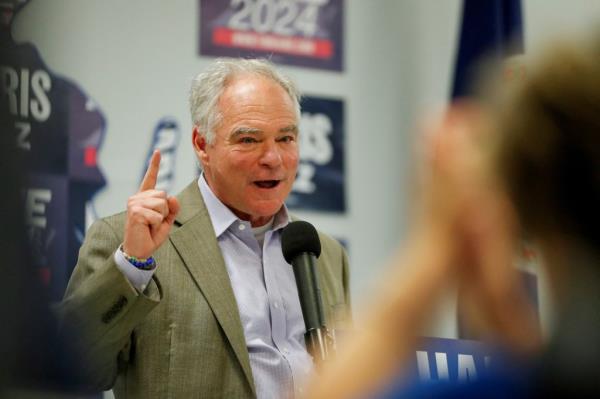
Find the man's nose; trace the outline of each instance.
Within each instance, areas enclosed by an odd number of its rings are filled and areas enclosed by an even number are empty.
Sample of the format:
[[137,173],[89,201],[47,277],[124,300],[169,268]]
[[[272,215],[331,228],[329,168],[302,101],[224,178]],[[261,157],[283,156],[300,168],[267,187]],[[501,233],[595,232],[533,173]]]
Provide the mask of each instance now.
[[261,165],[263,165],[272,168],[280,166],[282,162],[282,157],[280,149],[275,141],[268,140],[263,143],[263,150],[259,161]]

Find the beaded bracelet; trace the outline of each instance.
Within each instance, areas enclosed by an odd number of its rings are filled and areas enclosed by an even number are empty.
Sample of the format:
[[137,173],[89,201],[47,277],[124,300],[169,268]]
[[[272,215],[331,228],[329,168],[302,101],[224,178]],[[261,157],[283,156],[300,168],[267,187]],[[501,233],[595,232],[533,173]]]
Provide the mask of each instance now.
[[155,259],[151,256],[147,258],[136,258],[138,257],[128,255],[123,249],[122,243],[119,249],[127,261],[134,266],[139,269],[144,270],[150,270],[154,269],[155,265]]

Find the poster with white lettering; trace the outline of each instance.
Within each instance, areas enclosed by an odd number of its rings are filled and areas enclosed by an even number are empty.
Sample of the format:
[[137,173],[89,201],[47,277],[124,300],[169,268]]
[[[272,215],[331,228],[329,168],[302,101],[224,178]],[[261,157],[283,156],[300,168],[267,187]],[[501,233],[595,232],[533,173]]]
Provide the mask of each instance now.
[[342,100],[307,96],[302,99],[301,107],[302,111],[299,129],[300,161],[296,181],[286,203],[290,208],[305,210],[342,213],[346,211],[345,181],[344,126],[344,104]]
[[495,367],[499,367],[500,357],[495,348],[478,341],[428,337],[424,337],[420,340],[416,354],[416,369],[418,377],[422,381],[438,380],[442,381],[459,382],[475,381],[492,367],[492,361],[496,362]]
[[152,141],[147,153],[144,164],[140,171],[138,186],[140,185],[144,177],[149,166],[152,155],[155,150],[161,151],[161,159],[155,188],[166,192],[172,194],[176,171],[177,152],[181,134],[178,121],[173,117],[163,117],[157,122],[152,135]]
[[53,73],[47,66],[36,47],[28,43],[18,43],[13,40],[10,30],[13,13],[20,10],[6,6],[0,37],[0,93],[6,101],[9,118],[7,122],[12,130],[0,132],[14,137],[14,150],[19,152],[26,163],[28,183],[24,190],[27,232],[29,236],[33,261],[53,300],[61,298],[74,265],[84,235],[93,197],[105,184],[105,178],[97,163],[97,154],[103,141],[106,124],[105,117],[94,101],[71,80]]
[[200,55],[243,57],[267,57],[276,63],[339,71],[343,71],[343,16],[344,4],[343,0],[233,0],[227,1],[199,0],[200,42],[199,51]]

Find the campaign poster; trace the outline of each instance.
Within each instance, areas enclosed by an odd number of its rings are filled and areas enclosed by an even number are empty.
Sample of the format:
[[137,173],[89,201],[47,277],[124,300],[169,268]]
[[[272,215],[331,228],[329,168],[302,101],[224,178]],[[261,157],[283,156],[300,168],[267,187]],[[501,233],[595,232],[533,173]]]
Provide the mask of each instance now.
[[25,222],[33,261],[53,300],[61,299],[77,257],[77,252],[82,242],[92,199],[106,184],[97,156],[103,140],[106,124],[105,116],[93,99],[74,82],[51,71],[34,45],[15,42],[10,33],[13,14],[21,10],[20,5],[5,5],[0,38],[0,93],[6,101],[7,124],[10,128],[0,133],[12,136],[15,151],[25,162],[23,173],[28,184],[23,189],[26,218]]
[[423,337],[417,346],[415,364],[418,377],[422,381],[437,380],[459,382],[475,381],[492,366],[492,359],[495,358],[493,348],[480,342],[471,340]]
[[147,153],[145,162],[141,171],[139,181],[139,186],[144,178],[154,151],[159,149],[161,157],[155,189],[171,193],[175,182],[177,152],[181,134],[178,122],[174,117],[163,117],[157,122],[152,135],[152,141]]
[[343,57],[343,26],[344,0],[229,0],[223,1],[199,0],[200,27],[199,54],[211,56],[250,57],[265,57],[276,63],[336,71],[342,71],[344,66]]
[[68,211],[69,207],[69,182],[66,176],[36,174],[29,177],[27,186],[24,193],[25,199],[25,217],[26,229],[29,240],[29,249],[33,265],[38,272],[41,279],[53,298],[59,298],[62,294],[71,269],[67,266],[69,247]]
[[344,104],[342,100],[308,96],[303,98],[301,105],[302,112],[299,127],[299,142],[300,160],[296,180],[286,203],[292,209],[340,213],[346,212],[345,180],[344,127]]

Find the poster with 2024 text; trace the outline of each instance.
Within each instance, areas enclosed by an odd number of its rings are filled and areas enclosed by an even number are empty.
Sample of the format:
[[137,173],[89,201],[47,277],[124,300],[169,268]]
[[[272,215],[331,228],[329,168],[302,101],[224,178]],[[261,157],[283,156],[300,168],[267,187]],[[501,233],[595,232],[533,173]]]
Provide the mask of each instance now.
[[213,56],[246,57],[266,57],[275,63],[338,71],[343,71],[343,28],[344,0],[227,0],[223,1],[199,0],[200,28],[199,54]]

